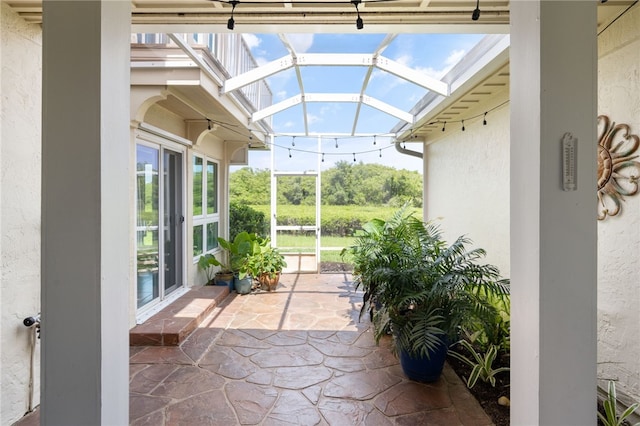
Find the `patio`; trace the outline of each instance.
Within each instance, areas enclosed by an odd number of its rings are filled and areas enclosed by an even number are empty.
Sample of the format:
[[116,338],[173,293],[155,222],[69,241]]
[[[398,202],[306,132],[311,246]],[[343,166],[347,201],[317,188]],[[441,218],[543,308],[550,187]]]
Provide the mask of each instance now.
[[[259,292],[244,296],[233,293],[211,312],[194,332],[179,346],[132,346],[130,354],[130,425],[272,425],[283,424],[306,425],[475,425],[490,425],[491,421],[448,364],[441,379],[433,384],[420,384],[406,379],[395,357],[390,353],[390,338],[375,346],[369,321],[358,322],[361,295],[356,293],[349,274],[287,274],[282,277],[278,290],[272,293]],[[18,423],[24,425],[37,421],[37,415]]]

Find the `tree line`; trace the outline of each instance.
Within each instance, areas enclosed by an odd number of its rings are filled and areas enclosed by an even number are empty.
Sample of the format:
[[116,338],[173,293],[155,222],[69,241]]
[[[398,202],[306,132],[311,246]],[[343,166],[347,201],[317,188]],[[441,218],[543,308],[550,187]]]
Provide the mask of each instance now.
[[[325,205],[378,205],[399,206],[410,200],[414,207],[422,208],[422,176],[416,171],[401,170],[378,164],[353,163],[345,160],[337,162],[335,166],[322,172],[321,179],[321,202]],[[270,171],[266,169],[256,169],[246,167],[231,173],[230,178],[230,196],[232,201],[242,204],[259,205],[268,205],[270,201]],[[279,176],[277,188],[279,204],[302,205],[315,205],[315,178],[307,176]]]

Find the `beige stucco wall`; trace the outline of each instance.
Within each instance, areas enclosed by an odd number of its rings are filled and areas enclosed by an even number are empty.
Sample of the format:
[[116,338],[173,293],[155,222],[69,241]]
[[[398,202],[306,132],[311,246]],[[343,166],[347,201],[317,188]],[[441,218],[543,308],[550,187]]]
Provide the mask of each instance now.
[[[627,197],[618,216],[608,218],[598,223],[598,352],[599,378],[619,380],[618,388],[631,396],[636,402],[640,400],[640,312],[640,194],[633,197]],[[640,5],[636,5],[599,36],[598,103],[598,113],[609,116],[612,121],[629,124],[633,134],[640,135],[640,26]]]
[[[7,425],[22,417],[28,409],[30,368],[30,330],[21,324],[24,318],[38,313],[40,309],[40,265],[41,111],[41,60],[42,38],[40,26],[27,24],[2,1],[1,6],[0,86],[1,100],[0,169],[1,173],[0,188],[0,258],[1,263],[0,276],[0,387],[1,391],[0,424]],[[39,342],[36,340],[34,379],[34,405],[39,404]]]
[[[144,123],[153,126],[171,135],[191,141],[192,146],[186,146],[185,157],[185,175],[186,179],[185,190],[185,227],[186,239],[184,264],[186,272],[186,286],[203,285],[206,281],[205,274],[199,270],[193,260],[193,219],[191,214],[193,201],[193,187],[191,177],[193,173],[193,153],[219,161],[219,184],[220,232],[223,237],[228,223],[227,217],[228,211],[227,182],[229,157],[232,153],[225,141],[217,136],[215,130],[208,131],[206,123],[190,123],[177,114],[153,103],[142,115],[139,111],[132,111],[132,117],[140,117]],[[137,100],[131,105],[135,108],[145,108],[145,99],[153,99],[165,89],[157,87],[155,91],[145,87],[133,87],[132,89],[132,99]],[[136,305],[135,282],[131,284],[130,301],[130,326],[134,326],[136,322]],[[132,158],[135,158],[136,129],[137,125],[134,120],[131,134],[132,142]],[[132,176],[131,185],[131,205],[135,207],[135,180]],[[135,258],[135,242],[131,243],[132,258]],[[136,277],[135,270],[135,262],[132,262],[132,277]],[[163,138],[156,136],[152,139],[157,142]],[[131,226],[135,227],[135,221]]]
[[[481,118],[474,121],[466,121],[464,133],[459,124],[449,124],[445,137],[425,147],[425,213],[428,220],[438,220],[447,240],[451,242],[461,235],[465,235],[473,241],[475,247],[484,248],[487,253],[486,262],[498,266],[504,278],[509,276],[509,107],[508,104],[487,114],[487,125],[483,127]],[[498,105],[505,101],[508,93],[502,93],[491,101],[491,106]]]

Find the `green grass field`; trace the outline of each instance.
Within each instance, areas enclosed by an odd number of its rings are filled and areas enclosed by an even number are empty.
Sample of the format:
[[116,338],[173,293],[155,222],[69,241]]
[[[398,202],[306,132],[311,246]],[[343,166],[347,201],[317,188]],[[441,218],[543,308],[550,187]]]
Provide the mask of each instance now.
[[[388,219],[399,209],[397,207],[381,206],[341,206],[323,205],[321,209],[321,214],[325,222],[335,218],[357,218],[363,223],[375,218]],[[300,232],[279,232],[276,238],[275,245],[282,248],[291,247],[297,248],[292,252],[303,253],[314,253],[316,240],[314,232]],[[326,235],[321,236],[321,247],[337,248],[334,250],[321,250],[321,262],[342,262],[343,260],[340,255],[341,249],[352,244],[355,238],[351,236],[345,237]],[[283,217],[298,217],[306,219],[296,224],[303,225],[314,225],[315,211],[315,206],[301,205],[278,205],[277,215]],[[270,205],[251,205],[250,207],[265,214],[268,219],[270,213]],[[421,217],[423,209],[413,209],[417,217]],[[284,248],[284,252],[289,251]]]
[[[346,206],[326,205],[321,205],[321,215],[324,217],[332,217],[340,215],[348,215],[360,217],[367,217],[369,220],[375,218],[385,219],[390,217],[399,209],[396,207],[388,206],[350,205]],[[315,205],[278,205],[277,211],[277,215],[288,216],[315,217]],[[270,205],[250,205],[251,208],[264,213],[267,218],[270,214]],[[416,208],[411,209],[420,217],[422,213],[422,209]]]

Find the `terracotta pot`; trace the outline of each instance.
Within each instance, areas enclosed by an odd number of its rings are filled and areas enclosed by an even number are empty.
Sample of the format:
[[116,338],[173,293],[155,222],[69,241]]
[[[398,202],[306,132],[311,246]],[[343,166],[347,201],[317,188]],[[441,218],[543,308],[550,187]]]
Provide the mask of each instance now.
[[259,276],[258,279],[262,289],[268,291],[275,291],[279,282],[280,272],[278,272],[272,279],[269,273],[264,273]]

